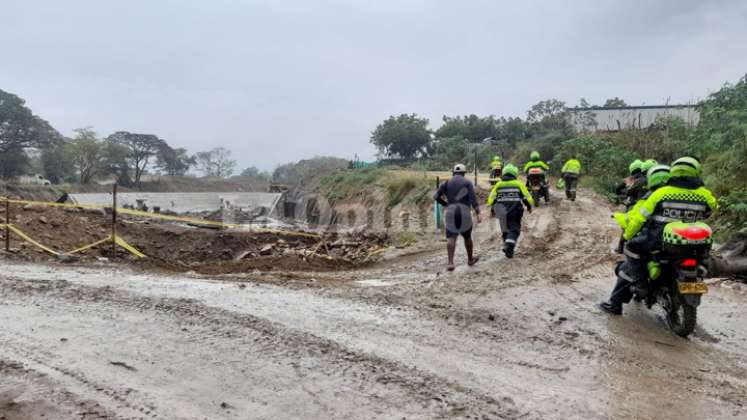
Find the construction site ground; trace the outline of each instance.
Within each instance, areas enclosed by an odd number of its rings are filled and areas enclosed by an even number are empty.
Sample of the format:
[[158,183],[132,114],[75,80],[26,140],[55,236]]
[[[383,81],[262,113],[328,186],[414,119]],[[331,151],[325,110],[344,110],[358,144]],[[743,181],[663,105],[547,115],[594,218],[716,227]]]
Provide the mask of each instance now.
[[[469,268],[460,244],[456,272],[445,272],[445,241],[436,233],[423,235],[415,246],[385,253],[380,261],[310,270],[297,255],[298,266],[272,265],[219,270],[200,267],[154,272],[149,266],[96,261],[67,264],[5,257],[0,265],[0,419],[158,418],[213,419],[403,419],[465,418],[482,419],[747,419],[747,294],[740,283],[714,278],[699,310],[699,326],[689,339],[678,338],[667,329],[662,313],[631,303],[621,318],[604,314],[594,305],[606,298],[613,283],[612,266],[619,256],[613,252],[619,233],[610,220],[611,208],[601,199],[583,190],[575,203],[557,199],[526,216],[516,258],[508,261],[499,250],[494,219],[482,223],[475,233],[480,262]],[[153,246],[140,239],[144,226],[124,224],[122,237],[162,260],[178,260],[181,248],[196,255],[180,257],[191,264],[222,252],[221,241],[209,244],[201,256],[189,246],[189,232],[179,231]],[[90,240],[106,235],[106,224],[90,224]],[[81,245],[84,240],[71,231],[59,248]],[[247,243],[232,248],[224,261],[235,261],[234,250],[263,251]],[[316,248],[309,241],[296,249]],[[279,248],[276,237],[265,238]]]

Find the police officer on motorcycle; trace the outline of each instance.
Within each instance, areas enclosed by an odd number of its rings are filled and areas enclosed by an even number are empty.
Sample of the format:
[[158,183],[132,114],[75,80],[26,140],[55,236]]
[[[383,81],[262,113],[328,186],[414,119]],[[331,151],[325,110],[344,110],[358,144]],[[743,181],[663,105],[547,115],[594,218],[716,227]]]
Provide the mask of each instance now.
[[540,155],[538,151],[532,151],[530,154],[530,161],[524,165],[524,172],[527,176],[527,183],[526,185],[529,189],[530,185],[529,174],[530,170],[534,168],[538,168],[542,170],[541,177],[542,177],[541,182],[541,195],[545,197],[545,202],[549,202],[549,188],[547,182],[546,173],[549,169],[548,165],[540,159]]
[[645,294],[648,287],[648,270],[647,266],[651,253],[661,248],[663,229],[667,223],[678,221],[689,222],[704,221],[717,207],[717,202],[711,191],[703,187],[700,162],[691,157],[683,157],[673,162],[666,185],[659,186],[666,177],[659,166],[649,169],[650,194],[639,202],[627,215],[627,219],[620,225],[625,227],[623,237],[627,242],[624,249],[626,260],[617,271],[618,278],[609,300],[600,304],[600,308],[611,314],[622,315],[622,305],[629,302],[633,295],[632,287],[636,287],[640,294]]
[[616,191],[617,195],[624,196],[623,204],[625,205],[627,212],[645,193],[645,187],[647,182],[646,177],[646,173],[642,170],[643,163],[641,160],[637,159],[629,165],[630,176],[624,180],[617,186]]

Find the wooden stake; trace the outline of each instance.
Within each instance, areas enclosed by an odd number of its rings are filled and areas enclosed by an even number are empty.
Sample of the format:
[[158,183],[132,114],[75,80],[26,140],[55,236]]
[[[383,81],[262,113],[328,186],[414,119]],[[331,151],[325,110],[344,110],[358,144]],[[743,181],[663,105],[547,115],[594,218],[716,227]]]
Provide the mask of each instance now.
[[474,171],[475,181],[474,185],[476,189],[478,182],[478,152],[476,147],[475,149],[475,164]]
[[5,204],[5,214],[6,218],[5,231],[5,248],[6,252],[10,252],[10,230],[9,226],[11,221],[10,206],[10,200],[6,197]]
[[117,220],[117,185],[116,182],[113,186],[113,195],[112,218],[112,258],[116,257],[116,246],[117,246],[116,242],[117,232],[116,228]]

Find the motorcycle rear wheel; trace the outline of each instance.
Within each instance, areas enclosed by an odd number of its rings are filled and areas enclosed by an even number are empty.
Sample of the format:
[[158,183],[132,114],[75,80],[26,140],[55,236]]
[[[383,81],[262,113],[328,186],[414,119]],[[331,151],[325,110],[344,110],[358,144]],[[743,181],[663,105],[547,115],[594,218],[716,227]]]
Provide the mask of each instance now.
[[697,307],[692,306],[682,301],[681,297],[679,295],[675,296],[668,295],[667,298],[669,301],[665,307],[667,323],[671,330],[676,334],[684,338],[688,336],[694,331],[697,320]]
[[542,196],[540,193],[536,192],[532,192],[532,196],[536,207],[539,207]]

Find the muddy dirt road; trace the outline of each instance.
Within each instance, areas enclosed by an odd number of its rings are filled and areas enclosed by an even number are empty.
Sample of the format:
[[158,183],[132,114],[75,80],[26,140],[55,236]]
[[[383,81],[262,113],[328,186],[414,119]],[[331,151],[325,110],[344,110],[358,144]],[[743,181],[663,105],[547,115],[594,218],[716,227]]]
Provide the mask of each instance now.
[[488,222],[475,232],[482,260],[473,268],[466,267],[464,254],[455,273],[445,273],[444,243],[435,238],[418,253],[393,258],[369,269],[334,273],[258,273],[209,279],[196,276],[158,276],[119,268],[28,265],[3,261],[0,277],[0,419],[71,418],[343,419],[444,418],[601,419],[714,419],[747,418],[747,296],[739,284],[715,280],[700,310],[700,325],[692,338],[683,340],[667,331],[661,314],[631,304],[623,317],[610,318],[594,307],[610,291],[615,234],[608,207],[587,194],[574,203],[558,201],[538,209],[527,218],[517,257],[509,263],[498,250]]

